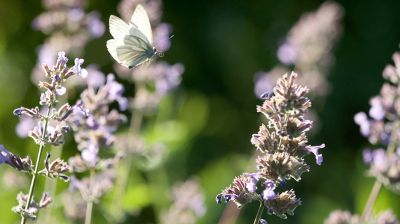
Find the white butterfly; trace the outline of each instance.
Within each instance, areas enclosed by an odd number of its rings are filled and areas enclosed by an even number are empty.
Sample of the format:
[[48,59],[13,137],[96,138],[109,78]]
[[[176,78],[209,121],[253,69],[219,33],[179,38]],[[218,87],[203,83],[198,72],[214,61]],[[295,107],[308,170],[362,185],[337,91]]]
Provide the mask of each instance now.
[[126,23],[117,16],[111,15],[109,21],[109,26],[110,32],[113,38],[107,41],[107,48],[112,57],[120,64],[128,68],[134,68],[150,60],[154,55],[159,54],[153,45],[152,32],[148,16],[144,8],[139,4],[136,8],[130,20],[129,24]]

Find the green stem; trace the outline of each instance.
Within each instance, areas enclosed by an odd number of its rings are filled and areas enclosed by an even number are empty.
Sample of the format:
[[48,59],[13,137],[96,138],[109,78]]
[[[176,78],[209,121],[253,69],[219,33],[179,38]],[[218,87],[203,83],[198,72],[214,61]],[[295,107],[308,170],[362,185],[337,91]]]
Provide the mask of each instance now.
[[[377,180],[375,180],[375,182],[369,196],[365,207],[361,217],[361,221],[365,221],[369,219],[371,215],[373,206],[375,203],[379,193],[382,186],[382,183]],[[400,121],[396,121],[393,126],[391,133],[390,141],[387,150],[387,154],[389,154],[393,153],[396,148],[397,144],[397,140],[395,132],[399,127],[400,125]]]
[[[53,201],[51,206],[47,207],[45,210],[41,211],[41,216],[38,218],[37,223],[51,223],[51,220],[53,220],[54,213],[57,208],[59,205],[54,201]],[[44,186],[45,192],[49,192],[49,194],[55,196],[57,188],[57,183],[58,182],[53,179],[47,178],[46,179]],[[53,152],[52,155],[53,158],[61,158],[61,157],[63,150],[57,149],[55,149],[55,146],[52,146],[50,150]]]
[[[131,169],[132,159],[129,155],[121,161],[120,170],[115,186],[115,191],[112,204],[115,212],[113,212],[116,217],[120,216],[122,204],[122,200],[124,197],[129,179]],[[139,134],[143,119],[143,115],[141,112],[135,111],[136,112],[133,117],[131,121],[130,126],[128,133],[133,140],[128,144],[130,148],[134,147],[135,141],[138,134]]]
[[259,224],[264,208],[264,204],[262,200],[261,199],[259,208],[258,210],[254,221],[253,224]]
[[[44,147],[45,147],[45,140],[48,124],[50,114],[52,107],[52,105],[49,105],[49,106],[46,118],[45,117],[45,122],[40,144],[37,156],[37,158],[35,166],[33,175],[30,186],[28,197],[25,207],[25,211],[29,211],[28,210],[32,201],[33,195],[34,190],[36,185],[36,181],[38,174],[39,169],[39,165]],[[27,219],[23,216],[22,215],[21,224],[25,224],[26,220]]]
[[[87,200],[86,211],[85,220],[85,224],[91,224],[92,213],[93,207],[93,198],[89,197]],[[92,169],[90,171],[90,179],[89,188],[89,192],[92,192],[92,188],[94,184],[95,178],[95,171],[96,170]],[[91,194],[92,193],[88,194],[91,195]]]

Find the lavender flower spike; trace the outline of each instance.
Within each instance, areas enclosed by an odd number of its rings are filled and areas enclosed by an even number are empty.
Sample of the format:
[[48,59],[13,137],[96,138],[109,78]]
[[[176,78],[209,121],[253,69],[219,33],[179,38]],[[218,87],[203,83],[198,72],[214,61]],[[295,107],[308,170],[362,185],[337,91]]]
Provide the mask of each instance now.
[[[273,214],[284,219],[289,215],[293,215],[295,210],[302,202],[297,198],[293,190],[282,191],[283,185],[287,180],[293,179],[300,182],[302,173],[310,171],[310,166],[305,162],[304,157],[309,154],[314,154],[318,165],[322,164],[323,158],[319,151],[326,145],[312,146],[308,144],[307,133],[312,127],[312,121],[306,119],[305,115],[307,111],[311,106],[311,101],[306,96],[309,88],[299,85],[295,82],[297,78],[297,74],[293,72],[290,75],[286,74],[279,80],[271,93],[266,96],[262,105],[257,107],[257,111],[261,113],[265,118],[266,122],[260,126],[258,133],[252,135],[250,142],[254,145],[259,155],[256,161],[256,165],[257,171],[252,174],[245,173],[235,178],[230,186],[221,192],[217,197],[217,202],[221,203],[224,198],[227,201],[233,200],[239,208],[245,204],[258,201],[262,204],[253,223],[259,223],[261,218],[262,211],[265,206],[269,214]],[[262,186],[259,192],[257,186]],[[258,185],[258,182],[264,183]]]

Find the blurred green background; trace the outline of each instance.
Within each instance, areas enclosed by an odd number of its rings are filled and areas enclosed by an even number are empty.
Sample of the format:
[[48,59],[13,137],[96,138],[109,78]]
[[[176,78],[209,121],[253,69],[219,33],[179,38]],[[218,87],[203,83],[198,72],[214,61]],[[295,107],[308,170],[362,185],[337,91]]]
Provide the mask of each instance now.
[[[322,2],[314,0],[254,0],[182,1],[164,0],[163,20],[173,25],[172,47],[162,59],[171,63],[180,62],[185,66],[182,85],[162,106],[156,122],[145,132],[150,140],[167,142],[170,154],[161,167],[151,170],[142,177],[140,188],[132,181],[132,191],[140,195],[140,200],[132,196],[129,200],[134,208],[144,207],[143,211],[131,216],[125,223],[154,223],[159,211],[152,206],[153,201],[162,200],[162,206],[167,207],[166,199],[160,199],[168,189],[168,184],[184,180],[193,175],[199,176],[206,195],[207,214],[198,223],[217,223],[225,207],[215,203],[215,196],[231,182],[232,178],[246,170],[254,148],[249,142],[251,134],[256,133],[261,120],[254,107],[262,102],[254,96],[254,73],[260,70],[268,70],[278,63],[275,52],[290,28],[304,12],[316,10]],[[366,168],[362,163],[361,150],[369,144],[359,133],[358,127],[353,121],[354,114],[360,111],[368,111],[368,99],[377,94],[383,82],[381,73],[385,65],[391,63],[391,56],[398,48],[400,40],[400,2],[396,0],[366,0],[362,1],[338,1],[345,9],[342,37],[335,49],[336,61],[328,80],[333,87],[323,106],[316,108],[320,120],[318,132],[309,140],[314,145],[324,142],[327,146],[323,153],[325,161],[321,167],[316,167],[310,155],[311,172],[303,175],[302,181],[290,184],[304,203],[285,221],[263,214],[270,223],[322,223],[331,210],[339,208],[361,213],[374,179],[365,176]],[[36,150],[30,139],[19,139],[14,132],[18,119],[11,114],[17,106],[36,106],[39,95],[29,76],[36,62],[36,50],[46,36],[31,28],[31,22],[43,9],[39,1],[16,0],[12,1],[0,0],[0,143],[19,155],[36,155]],[[105,42],[110,36],[107,29],[104,36],[89,43],[83,56],[88,64],[96,62],[104,72],[112,72],[112,60],[105,47]],[[19,217],[9,210],[16,204],[15,196],[19,189],[9,189],[1,186],[0,197],[3,223],[14,223]],[[107,22],[109,14],[115,14],[118,1],[104,0],[91,0],[86,9],[101,12],[103,22]],[[391,208],[400,216],[399,197],[384,189],[379,196],[375,211]],[[244,208],[237,223],[251,223],[258,208],[255,204]],[[1,175],[11,167],[3,165],[0,171]],[[105,219],[100,217],[95,223],[106,223]]]

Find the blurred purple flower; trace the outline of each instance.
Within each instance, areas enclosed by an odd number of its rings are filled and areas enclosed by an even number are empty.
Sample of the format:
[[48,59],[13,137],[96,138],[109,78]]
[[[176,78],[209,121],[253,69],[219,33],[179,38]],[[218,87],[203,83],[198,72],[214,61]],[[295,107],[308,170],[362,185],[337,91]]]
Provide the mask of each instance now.
[[293,64],[295,62],[296,58],[296,51],[294,47],[288,42],[284,42],[278,49],[277,54],[278,59],[283,63],[287,65]]
[[88,74],[87,70],[83,68],[81,68],[81,66],[84,62],[84,59],[76,58],[75,59],[75,64],[73,68],[73,72],[82,77],[82,78],[86,78]]
[[87,15],[87,22],[86,20],[88,30],[91,35],[96,38],[100,37],[104,34],[105,30],[105,26],[103,22],[100,20],[100,16],[98,12],[93,12]]
[[172,27],[170,24],[164,23],[160,23],[154,30],[154,44],[156,48],[159,52],[164,52],[168,50],[170,48],[171,44],[171,39],[170,35],[172,31]]
[[106,79],[104,74],[99,70],[98,69],[96,65],[89,65],[86,70],[87,70],[88,74],[87,81],[88,85],[93,87],[94,88],[98,88],[103,85],[104,85]]
[[161,63],[159,64],[160,68],[160,74],[162,74],[159,78],[154,81],[156,81],[155,83],[157,91],[160,95],[164,96],[170,91],[175,88],[180,84],[181,80],[181,76],[184,71],[184,66],[180,63],[172,65],[169,65],[165,63]]
[[19,122],[16,127],[16,132],[19,137],[23,138],[28,137],[30,131],[34,128],[35,124],[35,123],[34,119],[26,116],[21,116]]
[[384,119],[385,115],[386,115],[386,111],[383,106],[379,97],[373,97],[370,101],[371,109],[370,107],[369,113],[370,117],[374,119],[375,120],[380,120]]
[[360,131],[363,136],[368,136],[370,133],[370,123],[367,116],[364,112],[358,112],[354,117],[354,122],[360,126]]
[[82,19],[84,18],[85,14],[85,13],[82,8],[73,8],[69,10],[68,11],[68,19],[72,21],[78,22]]
[[106,85],[108,88],[109,96],[109,100],[112,101],[117,101],[119,105],[120,110],[124,111],[125,110],[128,108],[128,102],[126,98],[122,95],[124,91],[124,87],[120,83],[116,82],[115,77],[114,75],[110,74],[108,75],[107,76],[107,80]]

